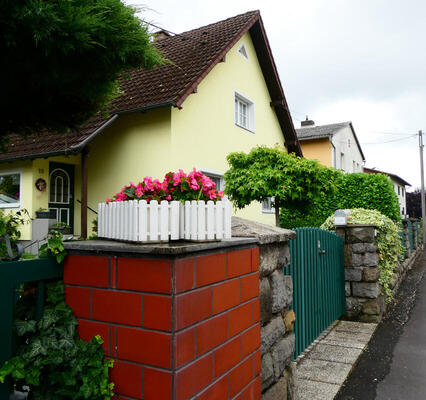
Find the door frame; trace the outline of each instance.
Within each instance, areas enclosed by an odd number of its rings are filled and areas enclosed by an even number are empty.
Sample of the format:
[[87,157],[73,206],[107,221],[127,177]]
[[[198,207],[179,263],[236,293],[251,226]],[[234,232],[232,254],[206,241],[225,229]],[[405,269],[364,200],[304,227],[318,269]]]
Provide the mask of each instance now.
[[[56,169],[60,169],[64,171],[68,174],[70,181],[70,196],[69,207],[66,207],[67,209],[69,208],[69,224],[73,233],[74,229],[74,206],[75,200],[74,202],[75,190],[75,165],[71,164],[56,162],[49,162],[49,182],[48,205],[51,210],[51,205],[56,203],[50,201],[51,189],[51,175]],[[59,221],[59,211],[57,214],[57,221]],[[53,208],[57,207],[52,207]]]

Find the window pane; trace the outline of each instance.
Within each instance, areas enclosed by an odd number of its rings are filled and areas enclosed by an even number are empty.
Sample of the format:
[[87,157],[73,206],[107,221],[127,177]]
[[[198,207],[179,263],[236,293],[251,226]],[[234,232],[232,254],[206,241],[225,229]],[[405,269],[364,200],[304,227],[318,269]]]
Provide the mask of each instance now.
[[11,204],[19,202],[20,196],[20,173],[16,174],[12,174],[4,175],[0,176],[0,204]]

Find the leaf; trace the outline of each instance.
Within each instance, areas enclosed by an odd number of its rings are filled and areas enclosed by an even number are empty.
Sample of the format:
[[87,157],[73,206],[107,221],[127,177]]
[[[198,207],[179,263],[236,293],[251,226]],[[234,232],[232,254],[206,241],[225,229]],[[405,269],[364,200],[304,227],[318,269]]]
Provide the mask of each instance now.
[[14,321],[14,326],[16,330],[18,336],[23,336],[28,333],[36,331],[37,323],[35,320],[24,321],[19,319]]

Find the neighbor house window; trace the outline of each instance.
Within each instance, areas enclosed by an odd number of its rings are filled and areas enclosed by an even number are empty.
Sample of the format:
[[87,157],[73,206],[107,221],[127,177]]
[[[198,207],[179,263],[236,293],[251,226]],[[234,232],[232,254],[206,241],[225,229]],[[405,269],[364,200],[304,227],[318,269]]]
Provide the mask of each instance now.
[[353,172],[356,172],[356,164],[354,160],[353,163]]
[[275,209],[273,206],[274,201],[274,197],[269,197],[269,198],[263,201],[262,202],[262,213],[275,213]]
[[254,103],[245,97],[235,92],[234,109],[234,116],[235,124],[241,127],[249,130],[254,132]]
[[0,173],[0,208],[19,208],[21,201],[21,172],[6,172]]
[[398,195],[400,195],[400,186],[398,184]]

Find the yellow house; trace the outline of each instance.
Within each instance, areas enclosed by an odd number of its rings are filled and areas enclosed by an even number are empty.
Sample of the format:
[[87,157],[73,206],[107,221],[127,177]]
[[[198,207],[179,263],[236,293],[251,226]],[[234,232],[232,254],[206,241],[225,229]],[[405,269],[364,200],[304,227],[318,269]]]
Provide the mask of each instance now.
[[315,125],[314,121],[307,119],[301,122],[301,128],[296,129],[297,135],[305,158],[318,160],[322,164],[326,166],[336,168],[348,173],[359,172],[363,172],[363,165],[365,161],[364,155],[354,129],[352,122],[346,122],[323,125]]
[[[52,210],[58,219],[71,225],[75,234],[85,237],[91,233],[91,222],[96,216],[97,204],[120,190],[123,185],[147,176],[162,178],[168,171],[197,168],[216,180],[217,184],[223,188],[223,174],[228,168],[225,156],[232,151],[248,151],[255,146],[281,144],[290,152],[302,155],[259,11],[253,11],[216,23],[176,35],[172,35],[162,32],[156,36],[155,44],[171,62],[152,71],[140,70],[130,71],[130,76],[121,80],[122,95],[113,101],[109,116],[98,114],[76,131],[65,135],[35,135],[25,138],[13,135],[8,153],[0,154],[0,207],[13,209],[26,208],[34,219],[36,210],[42,208]],[[258,202],[239,212],[238,215],[274,225],[273,215]],[[26,226],[22,239],[31,239],[31,226]]]

